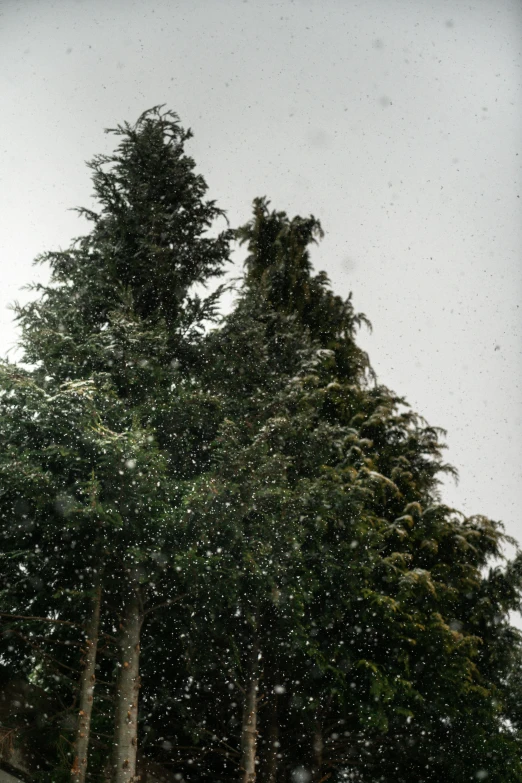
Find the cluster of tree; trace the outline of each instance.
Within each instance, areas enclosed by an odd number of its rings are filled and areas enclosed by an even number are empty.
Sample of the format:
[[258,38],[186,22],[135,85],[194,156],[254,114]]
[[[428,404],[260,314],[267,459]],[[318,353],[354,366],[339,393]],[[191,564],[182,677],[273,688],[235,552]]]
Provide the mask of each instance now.
[[[521,640],[508,615],[521,607],[522,561],[501,562],[504,537],[500,524],[482,517],[465,518],[439,499],[440,478],[452,469],[442,460],[441,432],[427,424],[377,379],[355,338],[363,317],[332,291],[325,273],[314,274],[308,252],[321,235],[320,222],[271,210],[267,200],[256,199],[250,223],[237,231],[215,229],[223,214],[206,196],[206,185],[184,148],[189,136],[174,114],[157,108],[112,131],[120,138],[114,155],[96,157],[91,165],[98,210],[79,210],[93,227],[67,250],[43,255],[52,276],[31,303],[18,309],[25,361],[0,366],[0,533],[2,541],[0,662],[3,680],[23,679],[49,694],[51,707],[24,726],[14,713],[10,725],[32,741],[43,779],[136,781],[141,756],[181,781],[334,782],[522,781]],[[246,270],[230,313],[217,319],[221,287],[205,299],[193,291],[225,271],[233,239],[247,245]]]

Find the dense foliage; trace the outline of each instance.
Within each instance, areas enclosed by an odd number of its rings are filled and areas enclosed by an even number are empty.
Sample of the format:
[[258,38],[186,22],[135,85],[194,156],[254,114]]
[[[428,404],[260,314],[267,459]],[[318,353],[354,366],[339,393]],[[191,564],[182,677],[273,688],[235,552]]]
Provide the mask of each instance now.
[[[238,230],[217,232],[215,221],[223,218],[183,147],[190,137],[173,114],[156,108],[113,131],[120,140],[114,155],[95,158],[91,165],[99,212],[81,209],[93,229],[66,251],[44,254],[52,278],[33,302],[20,310],[24,366],[2,365],[0,379],[0,531],[2,546],[0,663],[5,690],[17,683],[41,707],[0,715],[2,731],[22,746],[32,774],[50,780],[110,779],[117,783],[148,775],[169,780],[278,783],[332,780],[418,782],[521,781],[520,634],[510,625],[509,612],[520,609],[521,560],[502,563],[502,525],[482,517],[466,518],[442,502],[439,481],[451,468],[443,460],[442,432],[430,426],[374,376],[367,356],[356,343],[357,328],[367,320],[332,290],[325,273],[314,274],[309,250],[323,235],[319,221],[271,210],[267,199],[255,199],[251,221]],[[245,272],[230,313],[217,318],[220,289],[203,300],[193,288],[223,273],[233,238],[247,246]]]

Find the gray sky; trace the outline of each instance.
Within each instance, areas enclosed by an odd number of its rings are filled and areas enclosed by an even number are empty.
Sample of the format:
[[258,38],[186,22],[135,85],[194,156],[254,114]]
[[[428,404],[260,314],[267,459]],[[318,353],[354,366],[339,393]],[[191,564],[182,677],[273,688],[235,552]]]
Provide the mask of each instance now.
[[522,424],[521,213],[522,111],[521,78],[522,4],[516,0],[364,0],[270,1],[264,0],[121,0],[0,0],[0,79],[3,102],[0,129],[0,259],[3,283],[0,293],[0,355],[17,340],[8,303],[25,297],[19,287],[46,274],[30,265],[38,252],[65,246],[85,228],[69,207],[89,203],[91,187],[84,161],[114,145],[102,131],[159,103],[166,103],[196,135],[189,148],[220,206],[227,210],[233,226],[248,220],[253,197],[267,194],[275,208],[320,217],[327,236],[314,255],[316,267],[327,269],[337,293],[354,292],[355,306],[373,322],[373,335],[360,335],[381,381],[405,397],[430,423],[448,429],[448,459],[460,470],[460,485],[447,487],[443,498],[468,513],[482,513],[505,522],[508,532],[522,541]]

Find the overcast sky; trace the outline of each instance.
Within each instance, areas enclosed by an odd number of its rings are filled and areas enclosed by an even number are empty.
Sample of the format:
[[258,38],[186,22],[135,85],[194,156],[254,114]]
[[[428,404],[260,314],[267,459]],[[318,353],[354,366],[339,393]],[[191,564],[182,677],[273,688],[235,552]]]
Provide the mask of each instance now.
[[448,429],[448,459],[460,470],[460,484],[446,487],[443,499],[468,513],[482,513],[505,522],[508,532],[522,541],[522,318],[522,222],[521,218],[522,106],[521,76],[522,4],[517,0],[361,0],[269,1],[265,0],[60,0],[0,0],[0,80],[3,99],[0,127],[0,352],[2,356],[17,342],[8,303],[26,296],[18,290],[30,280],[44,279],[45,272],[30,265],[41,251],[63,247],[86,228],[69,207],[89,203],[92,186],[84,162],[115,143],[102,130],[124,120],[134,121],[142,111],[160,102],[175,110],[196,135],[189,148],[216,199],[235,226],[248,220],[253,197],[267,194],[275,208],[320,217],[327,235],[314,256],[316,267],[326,269],[338,294],[354,293],[355,306],[373,321],[374,335],[360,334],[380,380],[404,396],[430,423]]

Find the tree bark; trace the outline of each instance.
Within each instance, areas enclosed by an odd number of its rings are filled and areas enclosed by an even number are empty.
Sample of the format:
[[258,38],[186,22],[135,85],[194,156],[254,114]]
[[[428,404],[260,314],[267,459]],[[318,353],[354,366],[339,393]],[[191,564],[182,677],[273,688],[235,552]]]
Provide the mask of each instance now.
[[137,736],[138,703],[140,684],[139,671],[140,637],[143,620],[143,611],[138,584],[133,584],[124,611],[120,639],[122,659],[116,696],[115,739],[113,761],[114,783],[133,783],[136,778]]
[[72,783],[85,783],[88,761],[88,754],[90,738],[90,730],[95,682],[95,672],[99,631],[102,588],[101,583],[101,576],[99,573],[92,605],[92,614],[86,630],[84,665],[80,682],[80,688],[79,711],[77,733],[74,748],[74,758],[71,770]]
[[257,726],[257,696],[259,685],[259,640],[255,638],[252,645],[250,664],[245,690],[245,697],[242,722],[241,747],[241,783],[255,783],[256,777]]
[[267,741],[266,760],[265,764],[266,770],[266,783],[276,783],[277,777],[279,742],[278,698],[277,691],[273,688],[270,696],[269,711],[267,733]]

